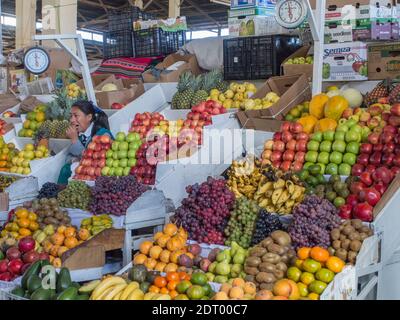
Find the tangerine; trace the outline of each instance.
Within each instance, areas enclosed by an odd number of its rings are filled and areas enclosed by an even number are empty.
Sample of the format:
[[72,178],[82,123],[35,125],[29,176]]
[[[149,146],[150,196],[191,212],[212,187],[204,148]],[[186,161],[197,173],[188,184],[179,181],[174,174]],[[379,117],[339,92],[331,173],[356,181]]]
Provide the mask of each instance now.
[[165,287],[164,287],[160,289],[160,293],[163,294],[169,294],[169,290]]
[[158,293],[160,292],[160,288],[156,287],[158,286],[153,285],[151,287],[150,285],[148,292],[154,293]]
[[30,224],[30,220],[27,218],[19,218],[17,221],[18,224],[20,228],[28,228]]
[[169,292],[169,296],[170,295],[172,299],[176,299],[174,298],[178,296],[178,292],[174,290],[172,290]]
[[161,276],[157,276],[154,280],[154,285],[158,287],[159,288],[161,288],[166,287],[167,283],[167,282],[166,278]]
[[337,257],[333,256],[331,258],[330,256],[326,262],[326,266],[327,268],[335,273],[340,273],[343,269],[345,265],[344,261]]
[[73,227],[67,227],[64,233],[65,237],[68,238],[75,237],[76,235],[76,229]]
[[31,230],[30,230],[26,228],[21,228],[20,230],[19,228],[19,233],[21,237],[26,237],[31,235],[32,234]]
[[29,228],[31,231],[35,231],[39,229],[39,224],[35,221],[31,221],[29,225]]
[[18,209],[15,213],[15,215],[16,215],[18,219],[24,218],[28,218],[29,214],[28,210],[24,208],[22,208]]
[[56,245],[62,245],[64,243],[65,237],[63,234],[59,233],[56,233],[52,235],[50,239],[53,244]]
[[177,272],[168,272],[166,276],[167,280],[170,281],[179,281],[180,279],[179,273]]
[[80,229],[78,233],[78,235],[79,239],[85,241],[89,239],[90,235],[90,234],[89,230],[85,229]]
[[141,264],[145,264],[146,260],[147,260],[147,256],[143,254],[140,253],[138,254],[134,257],[133,264],[136,265]]
[[177,285],[178,285],[179,281],[180,280],[171,280],[173,281],[169,281],[167,285],[168,290],[175,290]]
[[319,262],[326,262],[329,258],[330,256],[329,251],[323,248],[319,247],[313,247],[310,252],[310,254],[311,258]]
[[311,248],[307,247],[301,247],[303,248],[299,248],[297,252],[297,255],[300,260],[304,260],[310,257],[310,254]]
[[64,242],[64,244],[67,248],[71,249],[77,246],[78,244],[78,240],[74,237],[67,237]]
[[150,241],[145,241],[140,244],[139,249],[142,254],[147,255],[149,254],[151,247],[152,249],[153,243]]

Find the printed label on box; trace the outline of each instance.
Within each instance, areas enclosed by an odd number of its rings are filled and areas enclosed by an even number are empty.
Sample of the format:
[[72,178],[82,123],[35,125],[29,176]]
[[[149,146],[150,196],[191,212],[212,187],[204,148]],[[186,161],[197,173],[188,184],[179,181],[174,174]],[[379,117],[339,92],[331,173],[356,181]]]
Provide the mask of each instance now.
[[323,76],[324,81],[360,81],[368,79],[367,56],[367,44],[360,42],[352,42],[354,43],[342,44],[329,44],[325,45],[324,53]]
[[338,43],[349,42],[353,41],[353,24],[343,24],[340,22],[331,22],[325,25],[325,43]]
[[276,0],[231,0],[231,8],[248,7],[258,6],[262,7],[275,6],[276,4]]
[[273,34],[285,33],[289,33],[289,30],[282,27],[276,22],[275,17],[249,16],[243,19],[235,18],[228,18],[229,35],[234,37],[249,36],[259,36]]

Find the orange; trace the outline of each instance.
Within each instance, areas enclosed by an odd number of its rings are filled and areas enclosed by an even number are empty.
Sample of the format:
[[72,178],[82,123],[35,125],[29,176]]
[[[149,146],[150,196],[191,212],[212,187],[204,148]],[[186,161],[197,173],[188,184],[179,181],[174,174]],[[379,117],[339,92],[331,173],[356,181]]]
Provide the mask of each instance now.
[[327,268],[335,273],[340,273],[344,267],[345,265],[344,261],[337,257],[333,256],[331,258],[330,256],[326,262],[326,266]]
[[63,246],[61,246],[58,250],[57,254],[59,258],[60,257],[61,259],[61,257],[65,252],[69,250],[67,247]]
[[147,255],[149,254],[151,247],[152,249],[153,243],[150,241],[145,241],[140,244],[139,249],[142,254]]
[[161,276],[157,276],[154,280],[154,285],[158,287],[159,288],[166,287],[167,283],[167,282],[166,278]]
[[28,218],[29,214],[28,210],[24,208],[22,208],[18,209],[15,213],[15,214],[19,219],[22,218]]
[[297,252],[297,255],[299,259],[304,260],[310,257],[310,254],[311,248],[305,247],[301,247],[303,248],[299,248]]
[[64,235],[59,233],[56,233],[52,235],[50,239],[53,244],[56,245],[63,245],[65,239]]
[[177,295],[178,297],[178,292],[174,290],[171,290],[169,293],[169,294],[173,300]]
[[190,281],[191,277],[190,275],[185,272],[179,272],[179,276],[180,280],[185,280]]
[[85,241],[89,239],[90,235],[90,234],[89,230],[85,229],[80,229],[78,235],[79,239]]
[[65,231],[67,227],[63,225],[61,227],[60,225],[57,229],[57,233],[59,233],[63,235],[64,235]]
[[169,294],[169,290],[166,288],[164,287],[160,289],[160,293],[163,294]]
[[168,290],[175,290],[175,289],[179,282],[178,280],[171,280],[173,281],[169,281],[167,286]]
[[179,275],[179,273],[175,272],[170,272],[168,273],[167,273],[166,277],[168,281],[178,281],[180,280]]
[[30,230],[26,228],[23,228],[19,229],[19,232],[20,236],[25,237],[30,236],[32,234],[31,230]]
[[137,254],[134,258],[133,263],[135,265],[141,264],[145,264],[146,260],[147,260],[147,256],[143,254],[139,253],[141,254]]
[[37,219],[37,215],[35,213],[31,212],[30,212],[28,216],[28,219],[32,221],[36,221]]
[[39,224],[35,221],[31,221],[29,225],[29,228],[31,231],[35,231],[39,229]]
[[59,245],[53,245],[49,252],[50,254],[51,255],[55,257],[59,256],[58,255],[58,251],[60,247]]
[[310,252],[310,254],[311,258],[319,262],[326,262],[330,256],[329,253],[329,251],[323,248],[319,247],[313,247]]
[[67,237],[64,242],[64,244],[67,248],[71,249],[77,246],[78,244],[78,240],[76,238],[72,237]]
[[177,226],[174,224],[170,223],[165,225],[164,230],[163,230],[166,235],[172,236],[176,234],[178,230]]
[[17,222],[19,226],[19,227],[24,228],[28,228],[30,223],[30,220],[27,218],[19,218],[17,221]]
[[295,264],[295,265],[298,269],[303,270],[303,266],[304,260],[298,259],[296,259]]
[[163,232],[158,232],[154,235],[153,239],[154,237],[154,241],[157,241],[160,237],[164,235]]
[[76,235],[76,229],[73,227],[67,227],[64,233],[65,237],[69,238],[71,237],[75,237]]
[[160,288],[156,287],[158,286],[153,285],[151,286],[150,286],[148,291],[152,293],[158,293],[160,292]]

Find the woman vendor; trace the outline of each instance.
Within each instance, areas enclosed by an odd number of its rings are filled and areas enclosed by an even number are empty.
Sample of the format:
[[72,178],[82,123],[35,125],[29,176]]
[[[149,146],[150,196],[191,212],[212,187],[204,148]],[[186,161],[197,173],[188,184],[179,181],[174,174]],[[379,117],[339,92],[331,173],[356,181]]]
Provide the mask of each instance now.
[[67,137],[71,139],[72,145],[69,147],[66,165],[61,170],[58,183],[64,185],[68,184],[68,179],[72,176],[71,164],[75,162],[79,162],[82,155],[88,145],[94,136],[99,135],[108,135],[113,138],[112,134],[109,128],[108,118],[105,113],[91,102],[87,101],[78,101],[72,106],[71,111],[70,126],[66,133]]

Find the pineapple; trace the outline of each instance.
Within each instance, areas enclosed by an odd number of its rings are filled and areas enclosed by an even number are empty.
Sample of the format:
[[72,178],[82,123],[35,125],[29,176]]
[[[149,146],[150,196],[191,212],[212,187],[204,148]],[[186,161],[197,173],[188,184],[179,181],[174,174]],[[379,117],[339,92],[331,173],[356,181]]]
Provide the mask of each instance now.
[[366,107],[368,107],[373,104],[377,102],[380,98],[388,97],[389,95],[389,91],[388,87],[385,82],[386,81],[382,81],[370,92],[365,96],[364,103]]
[[215,69],[210,72],[212,76],[215,80],[215,84],[213,88],[214,88],[220,91],[221,92],[225,92],[228,88],[228,84],[224,80],[223,74],[221,70]]
[[210,90],[214,83],[212,78],[207,74],[205,76],[201,75],[197,77],[194,81],[195,85],[195,89],[196,89],[191,102],[191,106],[197,106],[199,103],[207,100]]
[[172,109],[190,109],[191,105],[191,101],[194,93],[193,86],[194,77],[193,76],[190,72],[184,72],[180,77],[179,82],[177,87],[178,91],[174,96],[172,100]]
[[53,121],[48,120],[43,123],[39,129],[38,133],[39,137],[40,135],[44,135],[48,137],[49,138],[61,139],[66,138],[66,131],[70,125],[68,121],[66,120],[61,121],[57,120],[53,120]]

